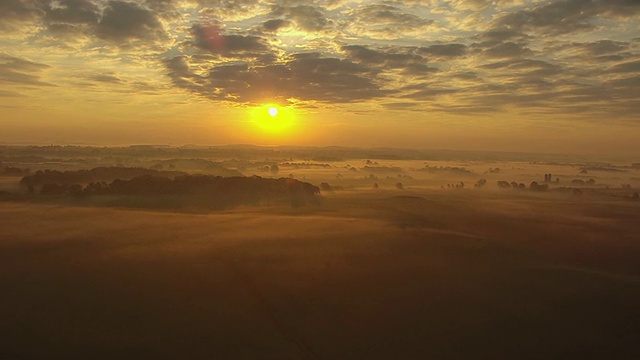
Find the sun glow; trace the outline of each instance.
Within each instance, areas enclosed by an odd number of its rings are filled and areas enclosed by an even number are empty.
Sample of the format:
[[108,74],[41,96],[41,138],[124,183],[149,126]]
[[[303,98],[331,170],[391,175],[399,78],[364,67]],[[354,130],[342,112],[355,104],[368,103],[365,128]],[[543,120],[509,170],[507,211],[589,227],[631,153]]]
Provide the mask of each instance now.
[[260,137],[267,138],[274,140],[279,139],[283,139],[291,136],[295,131],[295,109],[288,107],[283,107],[273,104],[267,104],[251,109],[251,122]]

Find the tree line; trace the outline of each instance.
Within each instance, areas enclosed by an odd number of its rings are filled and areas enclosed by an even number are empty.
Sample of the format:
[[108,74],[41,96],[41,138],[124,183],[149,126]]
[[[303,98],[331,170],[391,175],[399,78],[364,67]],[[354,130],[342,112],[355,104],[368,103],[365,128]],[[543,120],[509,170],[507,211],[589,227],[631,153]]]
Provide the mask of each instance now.
[[273,179],[256,176],[248,177],[225,177],[205,175],[182,175],[172,178],[146,174],[126,180],[116,179],[110,182],[101,181],[97,182],[91,182],[86,185],[64,181],[41,184],[40,193],[46,195],[70,195],[80,197],[108,195],[128,197],[154,197],[160,199],[171,197],[185,200],[178,202],[184,205],[190,203],[212,207],[226,207],[240,205],[280,204],[288,203],[293,207],[299,207],[307,205],[318,205],[320,201],[320,189],[308,183],[288,178]]

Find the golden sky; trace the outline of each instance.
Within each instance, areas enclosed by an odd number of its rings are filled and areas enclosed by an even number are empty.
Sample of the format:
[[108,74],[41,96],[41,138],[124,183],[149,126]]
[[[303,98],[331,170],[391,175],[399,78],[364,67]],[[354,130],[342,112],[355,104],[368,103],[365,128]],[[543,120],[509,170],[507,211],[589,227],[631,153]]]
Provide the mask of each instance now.
[[[0,5],[0,143],[62,143],[108,145],[141,144],[231,144],[342,145],[621,154],[640,155],[640,14],[640,0],[393,0],[383,1],[317,0],[313,1],[197,0],[110,1],[106,0],[1,0]],[[280,110],[276,116],[268,115],[271,106]]]

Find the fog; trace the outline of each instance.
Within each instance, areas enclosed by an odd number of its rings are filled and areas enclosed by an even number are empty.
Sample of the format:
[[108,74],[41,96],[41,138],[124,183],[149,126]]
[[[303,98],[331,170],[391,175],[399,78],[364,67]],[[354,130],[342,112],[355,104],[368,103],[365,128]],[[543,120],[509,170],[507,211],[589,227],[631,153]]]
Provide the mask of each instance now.
[[[366,158],[294,157],[295,153],[274,155],[268,150],[217,156],[190,153],[182,158],[206,161],[177,161],[177,155],[132,154],[111,160],[77,148],[73,155],[18,148],[3,152],[1,168],[76,172],[101,166],[137,166],[151,168],[159,163],[175,165],[169,170],[203,175],[224,169],[266,179],[286,178],[320,187],[319,203],[255,202],[226,207],[195,205],[188,196],[167,206],[164,194],[138,195],[83,193],[43,194],[37,185],[31,192],[8,170],[0,181],[0,284],[0,358],[212,358],[237,359],[276,358],[351,359],[428,358],[635,358],[640,356],[638,329],[640,294],[640,203],[637,199],[640,171],[630,163],[511,159],[443,158]],[[497,181],[525,183],[526,189],[498,187]],[[23,156],[25,151],[39,151],[43,158],[30,162]],[[531,190],[532,181],[547,186],[544,190]]]

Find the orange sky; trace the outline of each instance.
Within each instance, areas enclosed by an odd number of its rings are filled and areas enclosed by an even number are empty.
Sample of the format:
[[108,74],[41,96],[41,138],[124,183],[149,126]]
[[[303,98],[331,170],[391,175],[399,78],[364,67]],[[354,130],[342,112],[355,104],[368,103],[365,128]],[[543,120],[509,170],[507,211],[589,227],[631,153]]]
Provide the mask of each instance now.
[[[53,1],[7,0],[0,2],[0,143],[149,144],[224,144],[237,143],[303,145],[337,145],[624,154],[640,155],[636,142],[640,134],[640,5],[637,1],[571,0],[545,1],[521,0],[463,0],[327,1],[185,0],[145,1],[68,0]],[[281,109],[275,118],[267,113],[269,105]]]

